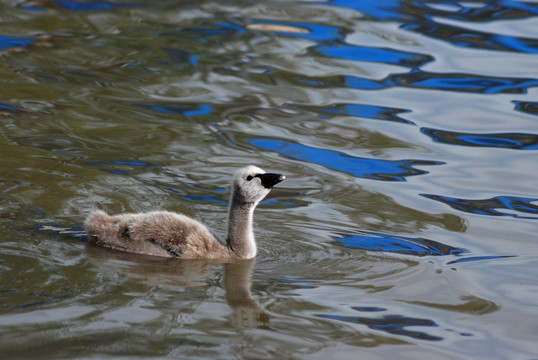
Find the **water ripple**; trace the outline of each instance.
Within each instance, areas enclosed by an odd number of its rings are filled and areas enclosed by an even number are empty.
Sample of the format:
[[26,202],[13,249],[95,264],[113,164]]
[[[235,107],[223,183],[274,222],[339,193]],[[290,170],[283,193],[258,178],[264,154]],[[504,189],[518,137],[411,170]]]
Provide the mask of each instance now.
[[433,320],[417,318],[399,315],[386,315],[378,318],[354,316],[344,316],[324,314],[319,314],[318,316],[323,318],[342,321],[356,324],[365,325],[371,329],[380,331],[395,335],[405,336],[420,340],[437,341],[443,340],[443,338],[435,335],[431,335],[425,332],[416,330],[409,330],[405,327],[417,327],[421,326],[426,327],[439,327]]
[[356,157],[337,151],[312,147],[289,141],[270,139],[247,139],[246,141],[253,145],[266,150],[274,151],[286,157],[318,164],[330,169],[339,171],[350,174],[359,178],[386,181],[405,181],[405,177],[418,175],[427,174],[427,171],[415,168],[415,166],[428,165],[440,165],[444,162],[423,160],[385,160],[368,158]]
[[484,134],[454,132],[429,128],[421,128],[421,132],[431,137],[434,141],[454,145],[478,147],[492,147],[525,150],[534,150],[538,149],[538,135],[519,133],[506,133]]
[[414,88],[452,91],[489,94],[506,93],[526,93],[529,88],[538,86],[538,79],[532,78],[518,78],[496,77],[457,73],[435,73],[416,70],[406,74],[399,74],[391,75],[383,82],[387,85],[395,85]]
[[340,43],[332,43],[319,45],[309,48],[313,53],[335,58],[346,60],[372,62],[389,64],[403,66],[413,68],[427,64],[433,60],[433,56],[418,53],[414,53],[387,48],[370,47],[353,45]]
[[381,80],[370,79],[356,76],[344,75],[318,76],[310,76],[273,69],[267,71],[265,75],[273,79],[278,78],[291,80],[301,86],[319,89],[323,88],[342,87],[360,90],[381,90],[399,86],[408,88],[436,90],[488,94],[509,93],[526,94],[529,88],[538,87],[538,79],[532,78],[521,78],[495,77],[461,73],[434,73],[415,69],[408,73],[392,74]]
[[429,194],[420,194],[424,197],[444,203],[457,210],[474,214],[496,216],[507,216],[524,219],[538,219],[538,199],[534,198],[519,197],[513,196],[497,196],[489,199],[477,200],[465,199]]
[[15,106],[5,104],[1,104],[0,102],[0,116],[4,116],[18,114],[22,113],[25,111],[23,109]]
[[515,105],[515,110],[518,111],[532,115],[538,116],[538,102],[522,101],[512,101]]
[[286,106],[298,108],[308,111],[314,112],[318,114],[318,118],[323,119],[331,118],[335,116],[347,116],[372,119],[383,120],[415,125],[412,121],[407,120],[399,116],[399,114],[409,112],[411,110],[388,107],[354,103],[335,103],[322,106],[288,103]]
[[393,252],[408,255],[422,256],[431,255],[435,256],[446,255],[459,255],[468,251],[462,248],[457,248],[429,239],[408,237],[372,232],[361,232],[361,234],[339,234],[333,237],[336,241],[346,247],[352,248],[356,248],[364,250]]
[[447,262],[447,265],[451,265],[459,263],[472,262],[476,261],[491,260],[510,258],[517,257],[513,255],[490,255],[488,256],[475,256],[465,257]]
[[[534,4],[512,1],[500,1],[490,4],[480,4],[483,6],[467,6],[461,2],[451,1],[443,2],[445,8],[441,9],[437,8],[435,3],[411,2],[404,5],[398,0],[392,0],[369,2],[342,0],[331,1],[326,5],[345,7],[360,11],[367,19],[397,21],[402,22],[401,28],[434,38],[447,41],[455,46],[502,51],[511,51],[532,54],[538,53],[538,41],[534,38],[525,38],[496,34],[491,34],[486,32],[467,29],[440,23],[433,18],[437,17],[474,23],[481,22],[490,22],[495,20],[522,19],[534,16],[538,13],[538,7]],[[448,11],[446,7],[452,8]]]
[[83,1],[85,2],[76,1],[58,0],[54,2],[58,7],[74,11],[90,11],[107,10],[111,10],[117,8],[132,7],[145,6],[140,3],[117,3],[102,1]]
[[34,42],[35,40],[30,38],[22,37],[12,37],[4,36],[0,35],[0,51],[16,47],[24,47]]
[[511,51],[532,54],[538,53],[538,40],[530,38],[521,38],[512,36],[486,33],[486,32],[468,30],[453,26],[441,24],[431,21],[421,24],[415,24],[403,25],[403,29],[413,31],[442,40],[447,40],[453,45],[464,47],[502,51]]
[[[321,44],[308,48],[309,52],[315,55],[319,55],[346,60],[384,63],[389,64],[410,67],[412,68],[424,65],[432,61],[433,57],[429,55],[387,48],[361,46],[349,44],[344,42],[344,34],[346,31],[344,28],[301,23],[263,22],[256,22],[245,26],[249,29],[259,29],[270,30],[284,36],[289,36],[312,40]],[[255,26],[263,23],[264,27]],[[287,32],[280,29],[289,29]]]
[[456,20],[463,20],[471,22],[489,22],[493,20],[506,20],[523,19],[532,17],[538,14],[538,7],[536,4],[506,0],[497,1],[489,3],[479,4],[482,6],[476,6],[476,2],[470,5],[457,1],[442,1],[443,8],[438,8],[437,3],[431,2],[404,2],[400,0],[390,0],[371,2],[364,2],[349,0],[332,0],[326,5],[349,8],[360,12],[367,19],[386,21],[397,21],[403,23],[404,25],[428,22],[435,16],[440,16]]
[[183,115],[189,117],[189,116],[204,115],[210,115],[213,111],[213,107],[208,104],[198,104],[178,106],[179,105],[158,105],[138,104],[139,107],[161,112],[163,113]]
[[97,167],[102,170],[113,174],[120,175],[132,175],[133,167],[138,168],[146,168],[156,166],[152,164],[140,161],[120,160],[100,160],[98,161],[90,161],[85,163],[89,166],[93,166]]
[[225,22],[217,21],[205,26],[200,25],[197,27],[183,27],[173,31],[163,31],[158,33],[159,36],[166,37],[178,37],[184,39],[190,39],[200,45],[206,42],[215,41],[223,41],[226,36],[235,35],[240,35],[246,33],[247,30],[243,27],[230,22]]

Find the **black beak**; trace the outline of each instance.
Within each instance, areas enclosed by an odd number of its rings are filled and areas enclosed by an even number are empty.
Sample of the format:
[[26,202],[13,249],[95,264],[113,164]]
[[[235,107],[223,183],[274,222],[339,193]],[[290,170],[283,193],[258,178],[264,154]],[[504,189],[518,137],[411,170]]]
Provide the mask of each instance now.
[[255,175],[261,179],[261,182],[264,187],[270,189],[275,185],[284,180],[287,177],[284,175],[272,173],[263,173],[265,174],[261,174]]

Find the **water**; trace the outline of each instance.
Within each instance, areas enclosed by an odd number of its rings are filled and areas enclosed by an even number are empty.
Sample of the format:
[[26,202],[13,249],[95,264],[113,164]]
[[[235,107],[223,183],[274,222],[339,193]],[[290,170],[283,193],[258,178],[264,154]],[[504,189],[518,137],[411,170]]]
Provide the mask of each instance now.
[[[532,359],[538,357],[537,246],[538,190],[538,48],[537,3],[528,1],[420,2],[394,1],[136,2],[8,1],[0,5],[0,312],[0,352],[5,359],[168,358],[423,359]],[[111,213],[168,209],[197,217],[221,234],[224,229],[231,173],[249,163],[288,175],[255,211],[259,255],[256,260],[229,264],[149,258],[88,247],[81,227],[85,216],[98,207]]]

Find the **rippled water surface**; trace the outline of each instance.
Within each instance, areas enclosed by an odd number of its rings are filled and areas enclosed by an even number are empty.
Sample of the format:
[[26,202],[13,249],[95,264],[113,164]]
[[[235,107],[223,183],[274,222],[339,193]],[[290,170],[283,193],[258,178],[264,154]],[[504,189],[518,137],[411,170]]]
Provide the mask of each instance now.
[[[323,359],[537,359],[538,351],[538,4],[534,1],[202,1],[37,1],[3,1],[0,8],[0,349],[2,359],[168,358]],[[117,253],[88,245],[81,226],[86,215],[98,207],[111,213],[168,209],[199,218],[221,235],[224,231],[231,173],[248,163],[288,175],[255,211],[258,259],[231,264],[151,258]]]

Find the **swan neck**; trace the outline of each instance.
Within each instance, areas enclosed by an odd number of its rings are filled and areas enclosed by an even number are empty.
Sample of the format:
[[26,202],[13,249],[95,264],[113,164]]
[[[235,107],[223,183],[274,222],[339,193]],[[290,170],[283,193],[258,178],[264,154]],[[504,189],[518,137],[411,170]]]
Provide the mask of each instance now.
[[229,210],[228,219],[228,228],[226,240],[229,247],[238,257],[246,259],[255,257],[256,253],[256,247],[252,225],[253,221],[253,213],[257,203],[246,203],[238,201],[232,197]]

